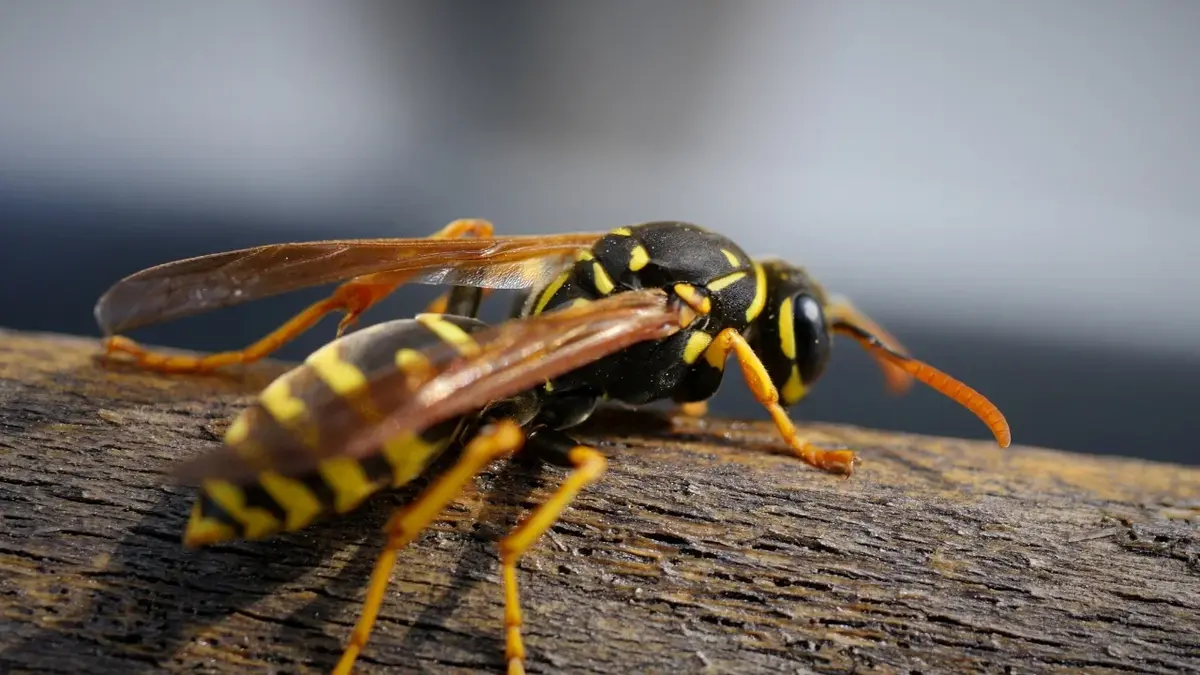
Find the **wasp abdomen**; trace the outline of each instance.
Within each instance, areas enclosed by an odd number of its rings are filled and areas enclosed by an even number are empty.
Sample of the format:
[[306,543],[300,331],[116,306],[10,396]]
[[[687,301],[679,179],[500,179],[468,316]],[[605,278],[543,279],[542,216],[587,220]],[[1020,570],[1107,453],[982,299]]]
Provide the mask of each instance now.
[[[465,425],[460,417],[433,426],[421,433],[392,439],[378,453],[361,460],[330,452],[364,424],[379,419],[386,404],[407,393],[393,390],[405,386],[406,377],[375,378],[382,369],[415,374],[431,367],[426,355],[433,347],[444,345],[457,354],[479,349],[469,334],[487,326],[478,320],[458,316],[422,315],[415,319],[391,321],[350,334],[317,350],[301,365],[276,379],[260,394],[256,402],[232,421],[224,440],[246,462],[260,470],[254,482],[240,485],[218,479],[204,482],[184,537],[187,545],[198,546],[237,538],[260,539],[282,531],[297,531],[322,516],[350,511],[383,488],[401,486],[420,476],[437,457],[458,440]],[[293,474],[278,469],[272,459],[289,454],[320,457],[314,470]],[[372,391],[371,380],[388,383],[390,391]]]

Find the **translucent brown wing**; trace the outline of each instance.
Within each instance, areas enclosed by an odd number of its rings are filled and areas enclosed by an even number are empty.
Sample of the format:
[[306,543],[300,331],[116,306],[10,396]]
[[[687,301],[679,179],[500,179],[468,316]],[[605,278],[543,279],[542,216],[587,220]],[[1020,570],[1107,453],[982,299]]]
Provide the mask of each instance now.
[[255,446],[251,464],[233,447],[225,446],[181,465],[174,473],[179,481],[193,483],[211,477],[237,482],[248,481],[265,468],[293,477],[313,470],[320,459],[346,455],[360,460],[378,452],[385,442],[407,432],[418,433],[448,419],[481,410],[491,403],[512,396],[636,343],[664,338],[678,331],[695,317],[690,310],[658,289],[624,292],[590,303],[532,317],[507,321],[471,335],[481,350],[470,356],[462,356],[442,342],[422,354],[433,367],[421,377],[394,367],[370,374],[359,392],[368,395],[381,416],[369,423],[357,412],[340,403],[347,394],[310,407],[312,419],[319,420],[320,438],[316,446],[302,444],[289,437],[280,437],[278,443]]
[[516,236],[487,239],[448,239],[410,238],[339,240],[274,244],[180,260],[149,268],[120,280],[101,297],[95,308],[96,321],[106,335],[304,288],[342,281],[368,274],[388,272],[412,273],[409,283],[454,284],[494,288],[526,288],[542,282],[578,250],[590,246],[600,235],[591,232],[542,236]]

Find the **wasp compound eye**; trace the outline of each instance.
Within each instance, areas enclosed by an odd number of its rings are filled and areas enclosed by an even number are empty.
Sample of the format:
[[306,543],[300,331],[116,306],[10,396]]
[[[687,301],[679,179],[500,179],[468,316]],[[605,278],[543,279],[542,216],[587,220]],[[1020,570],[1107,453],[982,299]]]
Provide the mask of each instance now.
[[811,385],[822,374],[828,361],[830,352],[830,338],[825,316],[821,305],[813,296],[806,293],[800,293],[792,297],[793,311],[793,326],[796,349],[796,360],[801,380]]

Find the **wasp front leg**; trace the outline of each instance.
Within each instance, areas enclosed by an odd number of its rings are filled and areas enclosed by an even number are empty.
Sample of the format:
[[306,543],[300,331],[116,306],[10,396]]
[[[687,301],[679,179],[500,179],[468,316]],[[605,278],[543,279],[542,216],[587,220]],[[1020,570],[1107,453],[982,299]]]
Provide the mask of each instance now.
[[[338,337],[354,325],[364,312],[388,296],[412,277],[412,272],[371,274],[353,279],[339,286],[330,296],[311,305],[262,339],[242,349],[199,356],[170,355],[146,349],[134,341],[123,336],[113,336],[106,341],[105,348],[106,354],[122,353],[132,358],[135,364],[147,370],[171,373],[206,373],[231,365],[253,363],[266,357],[311,328],[329,314],[340,311],[345,313],[337,329]],[[433,239],[491,238],[495,229],[490,222],[476,219],[456,220],[429,237]]]
[[785,410],[779,403],[779,393],[762,362],[743,336],[733,328],[727,328],[719,333],[712,341],[705,352],[705,358],[714,366],[723,365],[732,351],[740,365],[744,378],[756,399],[768,410],[779,432],[796,456],[810,465],[828,472],[849,475],[853,472],[856,461],[855,453],[848,449],[828,449],[817,446],[803,439]]

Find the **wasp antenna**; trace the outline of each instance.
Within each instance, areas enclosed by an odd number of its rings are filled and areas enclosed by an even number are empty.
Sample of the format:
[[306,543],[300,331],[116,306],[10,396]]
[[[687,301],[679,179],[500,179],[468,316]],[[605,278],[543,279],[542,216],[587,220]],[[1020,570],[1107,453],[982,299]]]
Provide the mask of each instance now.
[[834,322],[834,330],[851,336],[857,341],[874,357],[900,369],[968,409],[989,427],[1000,447],[1007,448],[1011,442],[1011,432],[1006,419],[999,409],[984,396],[964,383],[929,365],[905,355],[899,354],[888,347],[876,336],[858,325],[848,322]]
[[[825,310],[836,330],[839,324],[851,325],[864,332],[871,335],[887,350],[902,357],[907,357],[907,350],[897,339],[858,308],[845,296],[832,296]],[[914,377],[905,369],[879,353],[868,350],[880,368],[884,377],[887,390],[895,395],[903,394],[910,390]]]

